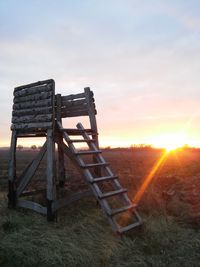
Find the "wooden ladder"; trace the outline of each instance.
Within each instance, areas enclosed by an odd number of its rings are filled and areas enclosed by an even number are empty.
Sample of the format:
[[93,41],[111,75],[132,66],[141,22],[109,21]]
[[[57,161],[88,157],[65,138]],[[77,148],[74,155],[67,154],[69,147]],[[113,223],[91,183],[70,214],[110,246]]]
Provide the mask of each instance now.
[[[64,140],[67,142],[69,149],[74,156],[74,158],[78,166],[82,173],[85,180],[89,186],[104,213],[107,217],[110,224],[114,232],[121,234],[143,224],[141,218],[136,210],[136,205],[132,203],[127,194],[127,190],[122,187],[118,180],[118,176],[114,175],[110,167],[108,161],[107,163],[102,155],[102,151],[97,148],[96,143],[95,145],[96,140],[91,138],[90,135],[93,135],[92,131],[88,129],[84,129],[81,123],[78,123],[76,129],[67,129],[63,128],[61,123],[57,122],[59,128],[63,135]],[[86,143],[89,149],[90,150],[77,150],[74,145],[74,143],[82,143],[82,142]],[[121,217],[126,214],[126,219],[123,219],[123,221],[129,221],[130,217],[134,218],[134,222],[129,223],[123,226],[116,220],[121,220],[120,215]],[[93,163],[84,163],[84,155],[93,155]],[[104,193],[102,189],[108,181],[113,190],[105,192]],[[121,206],[116,208],[112,208],[111,202],[114,200],[121,203]],[[101,174],[98,178],[94,170],[95,168],[99,168]],[[69,137],[74,135],[82,137],[84,139],[72,139]]]

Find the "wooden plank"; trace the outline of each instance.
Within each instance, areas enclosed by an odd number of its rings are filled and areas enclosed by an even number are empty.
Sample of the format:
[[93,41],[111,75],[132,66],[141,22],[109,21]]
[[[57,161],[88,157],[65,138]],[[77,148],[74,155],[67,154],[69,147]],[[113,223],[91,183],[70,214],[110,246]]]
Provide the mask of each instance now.
[[17,189],[16,194],[18,196],[20,195],[27,186],[29,182],[30,182],[36,171],[42,159],[43,158],[47,148],[47,143],[45,142],[43,146],[37,156],[28,166],[22,174],[20,178],[19,179],[20,182]]
[[17,205],[18,207],[30,209],[36,212],[46,215],[47,213],[47,208],[37,203],[30,201],[26,200],[22,200],[20,199],[18,200],[17,201]]
[[78,106],[87,105],[86,99],[74,100],[70,101],[72,100],[65,100],[65,97],[61,97],[61,104],[62,108],[63,106],[67,107]]
[[54,170],[55,164],[55,144],[53,140],[53,130],[51,129],[50,128],[47,132],[47,167],[46,171],[47,179],[47,192],[46,196],[47,200],[47,220],[49,221],[53,221],[54,219],[54,213],[52,209],[52,204],[56,197],[56,193],[55,176],[55,168]]
[[55,81],[52,79],[48,79],[46,80],[40,81],[24,85],[16,87],[14,90],[14,93],[22,90],[23,89],[30,88],[38,86],[46,85],[51,84],[49,85],[55,84]]
[[43,193],[47,192],[46,191],[46,189],[38,189],[38,190],[24,191],[23,194],[22,192],[20,196],[31,196]]
[[53,93],[54,92],[50,91],[48,92],[42,92],[31,95],[19,97],[14,97],[14,101],[15,105],[17,103],[25,102],[34,101],[43,100],[51,98],[51,97]]
[[53,136],[53,132],[52,130],[48,130],[47,133],[47,168],[46,172],[47,170],[46,176],[47,174],[47,199],[52,200],[54,199],[54,191],[53,193],[54,187],[54,168],[53,170],[54,162],[54,149]]
[[12,132],[11,141],[10,149],[9,162],[8,179],[11,181],[15,180],[16,174],[16,152],[17,136],[16,131],[14,131]]
[[[90,96],[91,92],[89,87],[85,87],[87,88],[84,88],[84,90],[86,97],[87,104],[88,108],[88,112],[91,126],[91,129],[93,129],[93,131],[97,133],[98,131],[97,132],[97,127],[96,116],[95,118],[96,111],[93,103],[91,103],[91,101]],[[94,137],[96,140],[96,144],[97,148],[99,147],[98,142],[98,140],[96,136]]]
[[71,196],[60,199],[54,202],[52,206],[53,211],[55,211],[70,204],[79,200],[83,198],[84,197],[89,197],[93,196],[92,192],[93,191],[89,190],[84,192],[79,192],[72,195]]
[[68,135],[82,135],[82,134],[85,130],[87,133],[88,134],[93,134],[93,130],[91,129],[85,129],[83,130],[79,129],[81,130],[74,128],[76,129],[72,128],[63,128],[59,130],[62,132],[67,132]]
[[34,132],[34,133],[31,132],[29,133],[24,134],[26,133],[18,133],[17,136],[19,138],[26,138],[41,137],[46,137],[46,132],[37,132],[39,133]]
[[84,111],[80,111],[70,112],[66,111],[61,113],[62,117],[62,118],[71,117],[77,117],[84,116],[88,116],[88,111],[86,110],[82,110]]
[[13,110],[12,115],[13,116],[21,116],[34,115],[36,116],[42,114],[52,114],[52,108],[51,106],[49,107],[44,107],[34,108],[30,108],[19,110]]
[[101,198],[106,198],[114,196],[128,192],[126,191],[128,190],[121,188],[123,189],[115,190],[117,191],[112,191],[100,194],[99,197],[99,198],[103,199]]
[[38,116],[32,115],[26,116],[16,117],[12,117],[12,123],[26,123],[41,122],[47,122],[52,121],[52,114],[45,114],[43,115],[36,115]]
[[124,227],[122,227],[117,231],[121,234],[125,232],[129,231],[135,228],[136,227],[140,226],[141,224],[141,222],[136,222],[134,223]]
[[42,100],[34,101],[24,102],[16,104],[13,104],[13,110],[27,109],[27,108],[31,109],[29,108],[34,108],[48,106],[52,106],[53,104],[51,97],[50,99]]
[[13,124],[11,126],[11,130],[34,130],[32,129],[37,130],[41,130],[48,129],[52,128],[53,123],[51,122],[46,122],[44,123],[29,123]]
[[[64,187],[65,179],[65,174],[64,157],[64,153],[61,147],[61,144],[63,141],[62,133],[59,133],[58,136],[58,143],[57,141],[58,147],[58,161],[59,169],[58,167],[59,183],[60,187]],[[58,122],[62,123],[61,112],[61,94],[57,94],[56,97],[56,117]]]
[[92,150],[94,151],[90,150],[86,150],[82,151],[79,151],[75,152],[75,155],[86,155],[95,154],[102,153],[102,151],[100,150],[94,150],[96,151]]
[[[89,87],[85,87],[84,90],[86,97],[87,104],[88,108],[88,112],[91,128],[96,134],[92,135],[92,138],[96,140],[95,143],[95,144],[98,150],[99,149],[98,132],[97,128],[96,115],[97,113],[93,101],[91,101],[91,96],[90,98],[91,92]],[[97,167],[94,171],[97,176],[101,176],[101,169]],[[93,157],[93,161],[96,162],[96,157]]]
[[[126,193],[120,196],[122,202],[126,205],[126,204],[130,204],[132,203],[129,198],[127,194]],[[112,183],[113,187],[117,190],[122,188],[120,183],[119,183],[118,179],[113,179]],[[106,167],[105,165],[105,171],[107,174],[105,175],[114,176],[114,174],[108,164]],[[97,154],[96,157],[98,161],[106,164],[106,162],[102,155],[101,154]],[[97,147],[95,143],[91,142],[92,143],[88,143],[89,147],[93,150],[97,150]],[[90,138],[87,132],[85,132],[87,131],[83,132],[83,137],[88,140],[90,139]],[[78,122],[77,127],[79,130],[84,130],[84,129],[81,123],[79,123]],[[99,177],[102,176],[98,174],[97,176]]]
[[69,100],[73,100],[83,98],[85,98],[85,94],[84,93],[81,93],[77,94],[72,94],[67,96],[63,96],[62,98],[62,102],[63,100],[64,102]]
[[[73,162],[73,164],[77,166],[78,167],[78,171],[83,175],[83,171],[77,164],[76,158],[75,156],[71,151],[68,146],[66,146],[63,142],[63,140],[60,144],[60,147],[65,155]],[[58,142],[57,138],[56,141],[57,142]]]
[[84,104],[80,105],[67,107],[62,107],[61,112],[73,112],[84,111],[88,111],[87,105],[82,105]]
[[[69,148],[65,150],[68,151],[66,152],[70,151],[69,154],[71,153],[72,155],[71,159],[76,158],[74,160],[76,165],[81,172],[85,180],[92,191],[95,197],[99,203],[102,209],[105,214],[109,214],[110,210],[111,210],[106,200],[98,198],[101,193],[100,189],[99,188],[96,184],[91,184],[91,182],[93,179],[93,177],[91,173],[88,168],[86,168],[81,171],[81,166],[85,165],[82,159],[78,155],[75,157],[74,154],[76,150],[74,146],[70,141],[69,144]],[[115,232],[118,229],[115,223],[114,224],[114,219],[110,217],[108,217],[108,220],[112,227]],[[67,143],[70,139],[67,133],[65,132],[63,132],[63,136],[65,139]],[[63,131],[63,128],[60,122],[58,122],[58,128]],[[67,146],[65,145],[64,145],[65,147]]]
[[16,152],[17,138],[16,131],[13,131],[12,133],[10,149],[9,161],[8,178],[9,179],[8,186],[8,207],[13,208],[15,207],[16,203],[16,190],[15,186],[16,174]]

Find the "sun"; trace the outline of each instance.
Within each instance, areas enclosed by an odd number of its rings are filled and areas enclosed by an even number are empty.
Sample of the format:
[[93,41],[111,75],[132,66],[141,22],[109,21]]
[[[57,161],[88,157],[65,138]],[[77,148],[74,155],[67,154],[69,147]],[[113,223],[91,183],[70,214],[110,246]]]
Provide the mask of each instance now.
[[155,146],[156,147],[160,147],[164,148],[168,151],[176,150],[178,148],[182,147],[186,144],[188,144],[189,139],[187,135],[183,133],[173,133],[169,134],[166,134],[158,135],[155,139],[153,143]]

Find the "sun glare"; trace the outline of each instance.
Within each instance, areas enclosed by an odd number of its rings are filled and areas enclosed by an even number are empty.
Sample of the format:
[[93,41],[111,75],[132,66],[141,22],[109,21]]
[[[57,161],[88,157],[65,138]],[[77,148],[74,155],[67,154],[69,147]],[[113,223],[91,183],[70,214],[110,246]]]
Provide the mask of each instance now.
[[189,139],[187,135],[182,133],[177,133],[175,134],[169,134],[161,135],[157,136],[154,142],[152,143],[154,143],[156,147],[162,147],[166,149],[168,151],[174,150],[178,148],[182,147],[186,144],[189,144]]

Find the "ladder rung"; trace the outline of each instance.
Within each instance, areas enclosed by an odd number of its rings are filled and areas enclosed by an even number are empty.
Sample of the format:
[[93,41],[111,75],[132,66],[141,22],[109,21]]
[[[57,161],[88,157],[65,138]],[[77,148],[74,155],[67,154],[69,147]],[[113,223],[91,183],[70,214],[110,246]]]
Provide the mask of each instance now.
[[105,181],[109,180],[113,180],[118,178],[118,176],[106,176],[104,177],[94,178],[92,182],[93,183]]
[[114,196],[119,194],[123,194],[123,193],[127,192],[127,190],[123,188],[115,191],[113,191],[101,194],[99,197],[100,199],[109,197]]
[[98,167],[102,167],[100,166],[104,167],[102,166],[107,166],[110,164],[108,163],[95,163],[93,164],[87,164],[80,166],[83,168],[87,168]]
[[121,234],[134,228],[141,225],[143,223],[139,221],[137,222],[124,227],[122,227],[118,230],[118,234],[119,232]]
[[59,130],[62,130],[60,131],[66,132],[70,135],[80,135],[85,132],[87,132],[89,134],[95,134],[93,135],[97,134],[91,129],[79,129],[67,128],[63,128]]
[[83,155],[96,154],[102,153],[102,151],[100,150],[96,150],[92,151],[90,150],[87,150],[83,151],[75,152],[75,155]]
[[129,210],[136,208],[136,204],[130,204],[132,205],[123,206],[125,207],[118,208],[111,210],[111,214],[109,215],[113,216],[126,211]]
[[84,139],[70,139],[72,140],[67,141],[72,143],[75,142],[94,142],[97,140],[93,139],[86,139],[88,140]]

